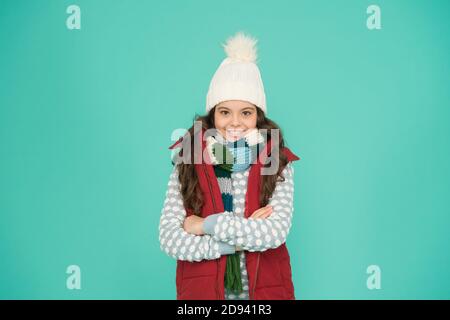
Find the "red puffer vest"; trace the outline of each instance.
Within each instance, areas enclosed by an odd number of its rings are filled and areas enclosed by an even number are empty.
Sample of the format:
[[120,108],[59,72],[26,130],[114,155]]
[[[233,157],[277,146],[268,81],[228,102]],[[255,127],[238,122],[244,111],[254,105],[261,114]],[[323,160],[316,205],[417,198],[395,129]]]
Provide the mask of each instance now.
[[[285,242],[278,247],[261,252],[253,252],[245,251],[247,272],[249,283],[249,299],[254,300],[290,300],[295,299],[290,262],[290,258]],[[224,300],[224,279],[226,264],[226,254],[215,260],[203,260],[199,262],[177,261],[176,280],[177,300]],[[202,160],[202,164],[195,164],[200,186],[203,193],[204,203],[201,213],[203,218],[216,213],[220,213],[224,211],[220,188],[212,165]],[[245,217],[248,218],[256,210],[260,208],[259,199],[261,180],[260,170],[271,149],[271,141],[269,140],[259,157],[259,161],[251,165],[248,178],[245,207]],[[289,162],[301,159],[285,147],[282,151],[287,157]],[[207,144],[202,138],[204,129],[199,137],[202,141],[202,151]],[[168,149],[174,149],[182,140],[181,138]],[[186,208],[187,216],[193,214],[192,210]],[[202,154],[207,156],[207,151]]]

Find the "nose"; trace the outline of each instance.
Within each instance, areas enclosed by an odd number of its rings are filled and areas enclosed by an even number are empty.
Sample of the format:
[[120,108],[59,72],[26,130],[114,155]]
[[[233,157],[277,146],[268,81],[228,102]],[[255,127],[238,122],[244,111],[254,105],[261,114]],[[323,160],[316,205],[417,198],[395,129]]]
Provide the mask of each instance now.
[[234,114],[232,118],[231,124],[233,127],[234,128],[238,128],[240,124],[239,117],[239,115],[238,114]]

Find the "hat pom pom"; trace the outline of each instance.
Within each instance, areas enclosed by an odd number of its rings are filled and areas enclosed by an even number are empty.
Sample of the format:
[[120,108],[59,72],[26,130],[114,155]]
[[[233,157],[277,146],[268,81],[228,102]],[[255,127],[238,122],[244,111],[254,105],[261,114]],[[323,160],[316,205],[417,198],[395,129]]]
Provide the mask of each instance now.
[[255,63],[257,58],[257,53],[256,46],[257,40],[249,36],[248,36],[241,32],[238,32],[237,34],[229,38],[224,46],[224,49],[228,57],[234,60],[238,61],[247,62],[251,62]]

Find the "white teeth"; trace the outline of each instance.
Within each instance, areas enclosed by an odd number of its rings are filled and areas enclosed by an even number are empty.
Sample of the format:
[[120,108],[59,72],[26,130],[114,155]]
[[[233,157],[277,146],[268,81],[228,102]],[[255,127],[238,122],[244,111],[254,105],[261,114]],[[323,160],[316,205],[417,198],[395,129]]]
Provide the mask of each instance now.
[[239,137],[243,135],[243,132],[242,131],[236,132],[231,131],[231,133],[229,130],[228,135],[231,136]]

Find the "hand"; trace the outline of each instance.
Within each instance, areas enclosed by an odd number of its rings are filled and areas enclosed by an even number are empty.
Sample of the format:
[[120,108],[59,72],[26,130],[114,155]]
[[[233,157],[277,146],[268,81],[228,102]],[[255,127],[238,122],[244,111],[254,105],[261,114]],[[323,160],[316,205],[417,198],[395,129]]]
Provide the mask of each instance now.
[[252,218],[256,219],[260,218],[263,219],[269,217],[273,210],[272,206],[268,205],[266,206],[254,211],[254,213],[248,218]]
[[203,226],[203,220],[205,219],[195,215],[190,215],[189,217],[185,218],[183,226],[184,230],[188,233],[198,235],[204,235]]

